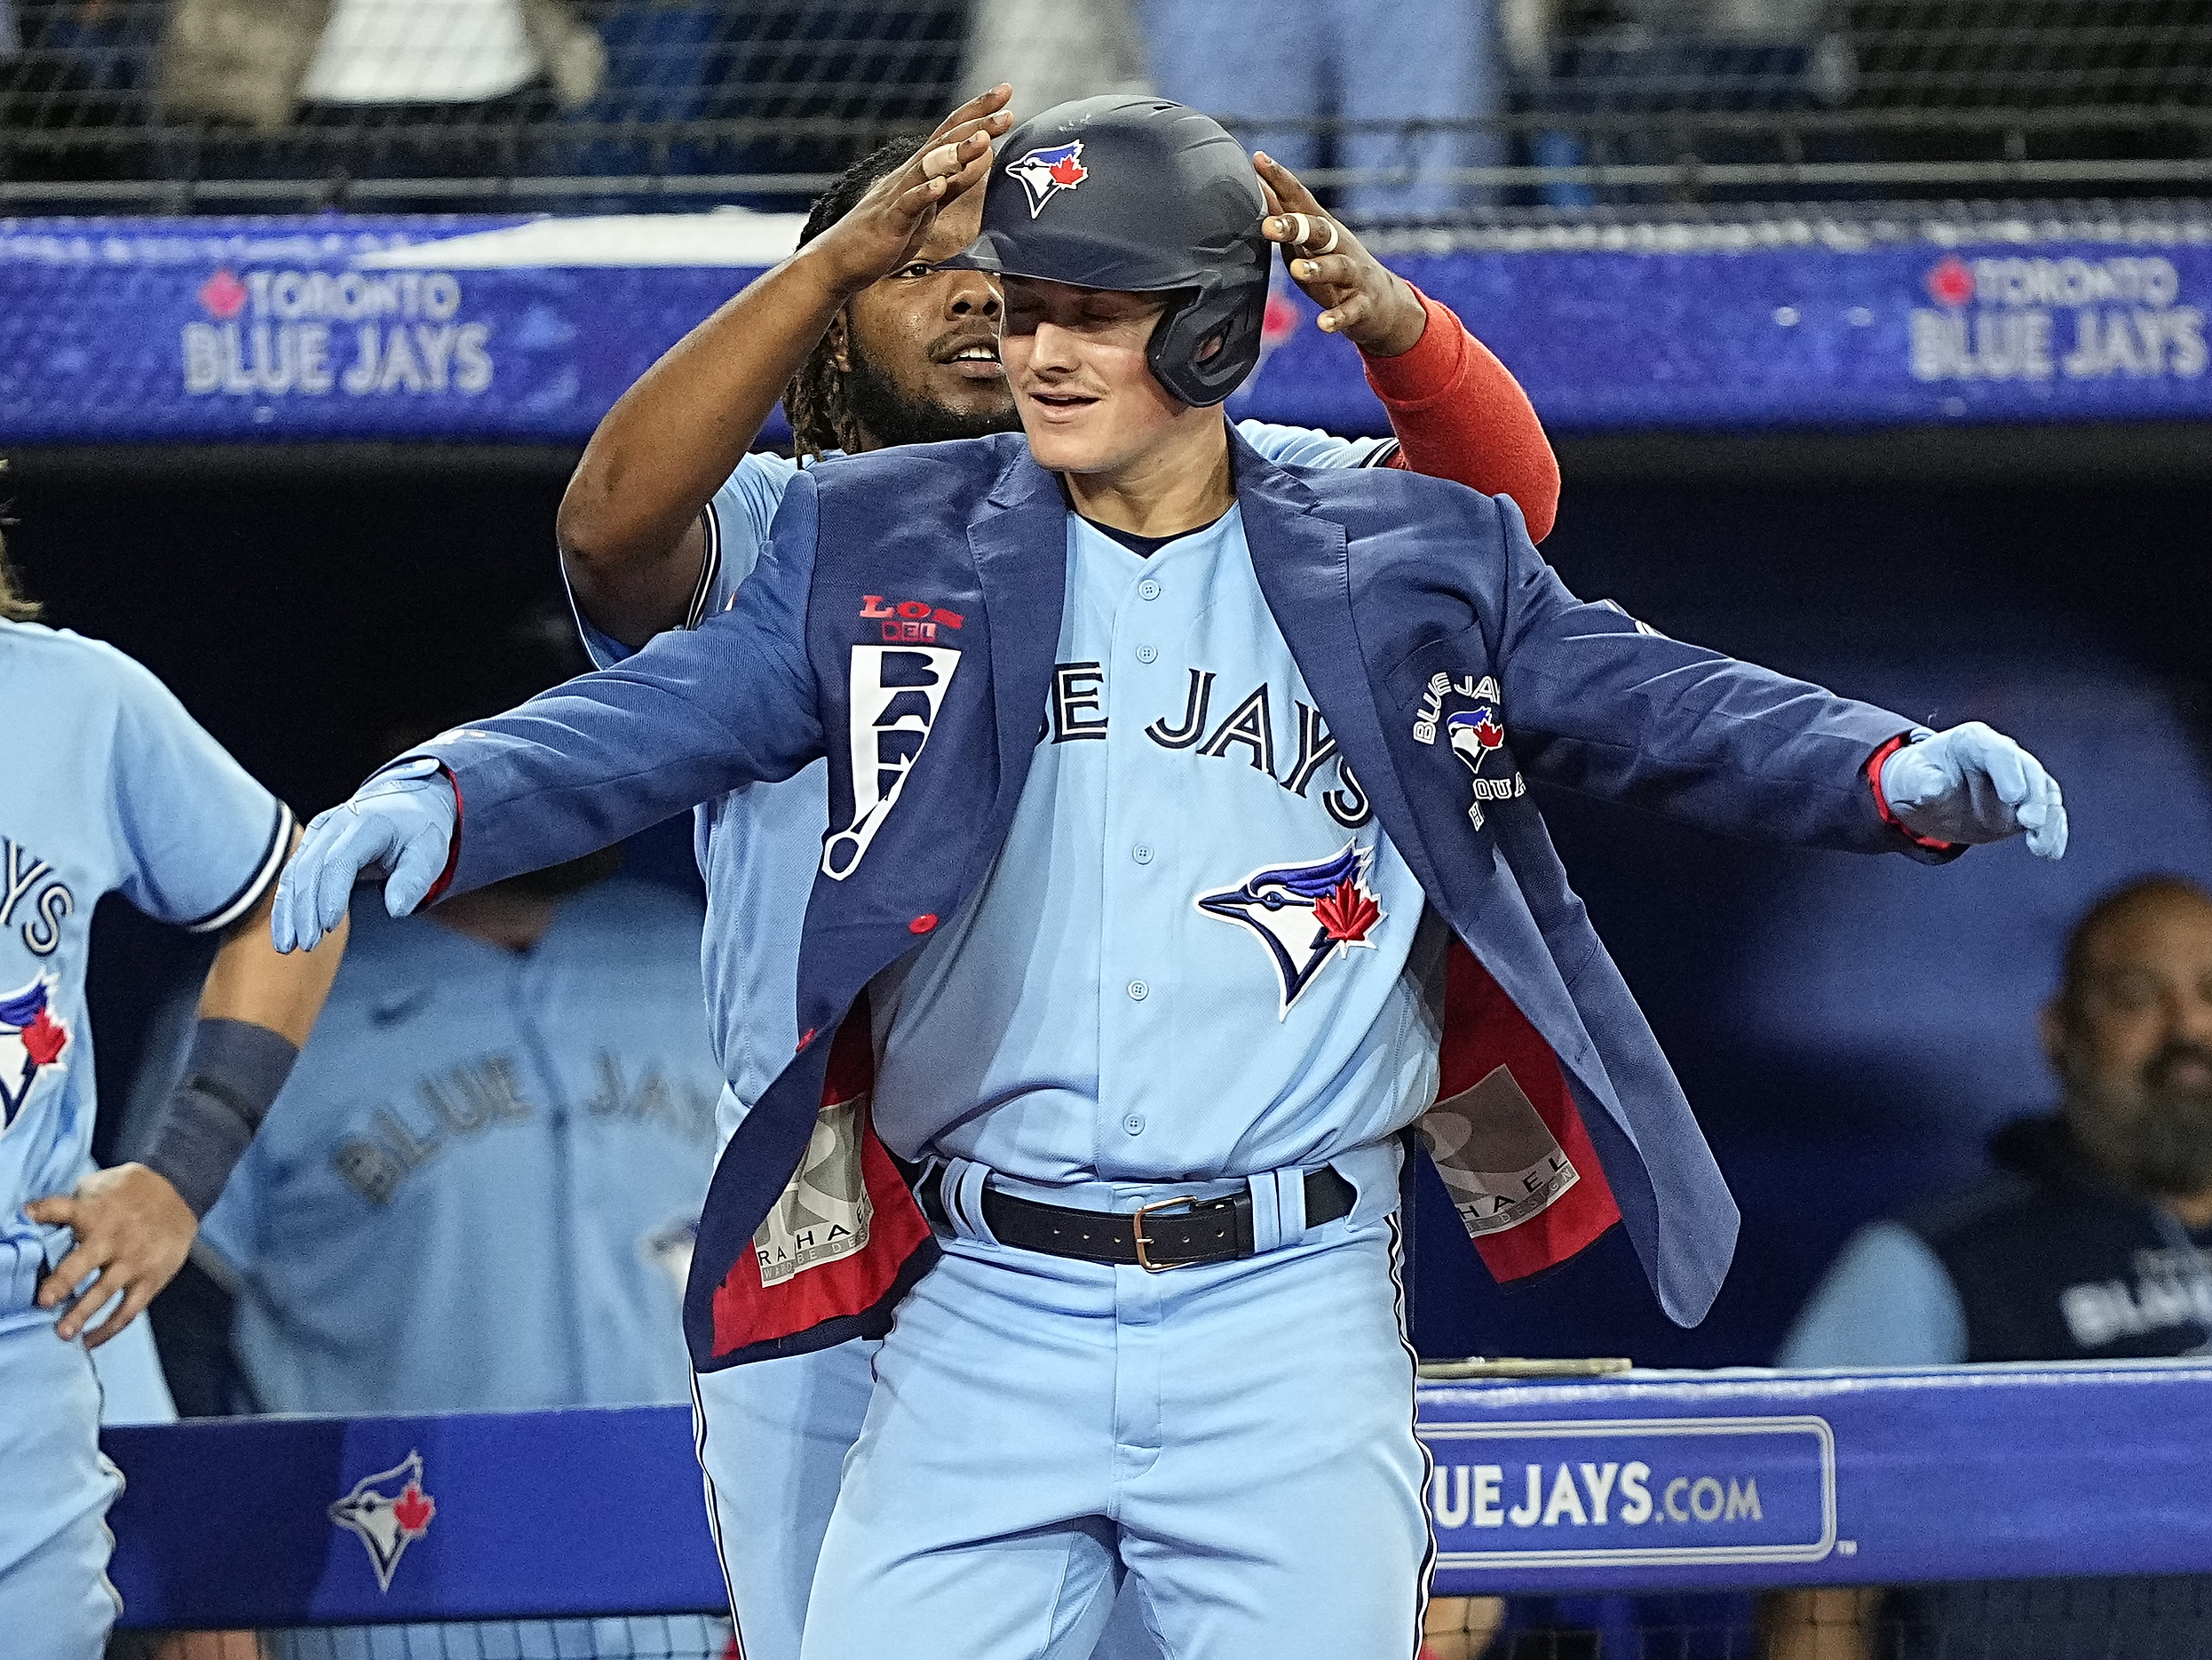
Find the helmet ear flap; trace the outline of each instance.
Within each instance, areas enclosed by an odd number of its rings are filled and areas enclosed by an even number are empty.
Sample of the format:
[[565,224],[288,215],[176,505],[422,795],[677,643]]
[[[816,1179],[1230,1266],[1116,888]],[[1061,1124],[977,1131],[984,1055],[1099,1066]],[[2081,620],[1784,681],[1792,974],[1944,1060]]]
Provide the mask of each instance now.
[[1250,374],[1259,357],[1267,290],[1264,275],[1259,282],[1241,282],[1225,288],[1201,287],[1169,306],[1156,324],[1147,351],[1147,362],[1156,378],[1177,400],[1197,407],[1222,403]]

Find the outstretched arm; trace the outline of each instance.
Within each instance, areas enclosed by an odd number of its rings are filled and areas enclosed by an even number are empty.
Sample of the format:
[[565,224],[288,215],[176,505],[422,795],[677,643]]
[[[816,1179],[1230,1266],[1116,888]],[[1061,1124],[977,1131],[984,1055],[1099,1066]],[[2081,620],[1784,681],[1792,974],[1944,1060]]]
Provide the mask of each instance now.
[[1510,496],[1520,508],[1534,540],[1542,541],[1554,523],[1560,488],[1558,465],[1535,411],[1518,381],[1447,306],[1426,296],[1382,265],[1347,228],[1329,218],[1295,174],[1263,153],[1254,156],[1271,211],[1262,234],[1282,246],[1289,274],[1309,298],[1324,306],[1318,326],[1360,346],[1369,385],[1384,404],[1401,449],[1389,465],[1458,482],[1486,494]]
[[876,184],[845,218],[735,296],[668,351],[609,410],[591,439],[560,503],[556,531],[567,578],[583,616],[602,632],[632,648],[683,621],[707,552],[700,519],[707,502],[745,456],[791,377],[852,294],[900,267],[928,234],[940,209],[983,180],[992,139],[1007,131],[1010,89],[1002,85],[954,110],[910,163]]
[[1501,639],[1495,647],[1507,743],[1529,774],[1748,839],[1870,852],[1904,851],[1927,861],[1955,856],[1965,846],[2026,833],[2031,852],[2055,860],[2065,851],[2067,822],[2057,784],[2027,751],[1978,723],[1932,735],[1901,716],[1657,633],[1609,603],[1578,600],[1535,552],[1510,503],[1498,503],[1505,569]]
[[818,520],[813,481],[801,474],[787,491],[770,544],[733,607],[696,629],[666,631],[615,668],[581,676],[509,711],[444,734],[379,770],[349,801],[316,817],[281,882],[271,928],[279,952],[312,946],[345,916],[352,887],[364,872],[385,876],[388,912],[403,917],[425,901],[584,855],[743,783],[786,778],[822,752],[813,679],[805,655],[805,619]]

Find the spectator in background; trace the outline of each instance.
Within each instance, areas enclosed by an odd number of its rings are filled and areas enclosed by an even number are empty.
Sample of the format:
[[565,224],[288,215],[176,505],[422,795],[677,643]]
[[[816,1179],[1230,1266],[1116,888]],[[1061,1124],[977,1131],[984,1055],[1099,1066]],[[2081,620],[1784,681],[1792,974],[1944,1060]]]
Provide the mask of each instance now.
[[[1778,1362],[1788,1368],[1941,1365],[1974,1362],[2102,1360],[2212,1354],[2212,893],[2184,878],[2160,876],[2127,885],[2098,901],[2077,924],[2065,947],[2062,986],[2042,1016],[2042,1038],[2061,1086],[2057,1112],[2007,1125],[1992,1142],[2000,1173],[1979,1187],[1867,1227],[1848,1244],[1790,1331]],[[1884,1593],[1874,1589],[1791,1592],[1770,1604],[1775,1660],[1860,1660],[1875,1653],[1877,1622],[1903,1627],[1895,1640],[1884,1630],[1879,1653],[1906,1660],[1972,1639],[1972,1652],[2064,1656],[2150,1654],[2179,1632],[2201,1639],[2204,1580],[2049,1581],[2007,1596],[1973,1586]]]
[[[176,0],[160,49],[158,94],[168,116],[246,124],[266,136],[290,126],[323,140],[299,145],[287,164],[345,177],[500,178],[535,169],[522,145],[522,127],[589,103],[604,78],[607,53],[597,34],[562,0]],[[451,207],[452,200],[429,197],[420,203],[379,200],[382,210]],[[219,160],[202,155],[188,164],[218,172]]]
[[[203,1229],[196,1261],[236,1298],[234,1326],[184,1339],[231,1344],[248,1410],[362,1414],[682,1402],[691,1398],[679,1297],[714,1154],[714,1110],[723,1083],[709,1046],[699,961],[701,905],[665,886],[613,874],[613,858],[600,854],[393,921],[365,888],[354,941],[315,1036]],[[489,639],[434,615],[406,617],[387,661],[434,681],[403,695],[381,741],[404,748],[459,720],[510,704],[583,666],[570,622],[551,610]],[[502,1626],[499,1641],[549,1656],[719,1651],[719,1621],[615,1621]],[[337,1655],[476,1654],[469,1632],[396,1629],[337,1634]],[[162,1331],[181,1394],[174,1319]],[[166,1093],[167,1075],[142,1080],[141,1100]],[[453,604],[443,616],[480,617],[480,608]]]
[[[1383,175],[1336,191],[1336,210],[1352,220],[1438,216],[1484,199],[1486,193],[1445,177],[1450,170],[1502,163],[1507,152],[1500,137],[1459,124],[1423,131],[1422,122],[1462,123],[1499,113],[1494,16],[1490,0],[1404,0],[1384,8],[1358,0],[1142,0],[1142,21],[1155,91],[1225,120],[1248,147],[1264,150],[1299,173],[1326,165]],[[1328,137],[1310,128],[1273,127],[1270,122],[1325,116],[1350,123]]]
[[1133,0],[973,0],[962,68],[962,85],[984,88],[1006,83],[1015,90],[1009,107],[1018,122],[1061,103],[1101,95],[1142,96],[1152,91]]

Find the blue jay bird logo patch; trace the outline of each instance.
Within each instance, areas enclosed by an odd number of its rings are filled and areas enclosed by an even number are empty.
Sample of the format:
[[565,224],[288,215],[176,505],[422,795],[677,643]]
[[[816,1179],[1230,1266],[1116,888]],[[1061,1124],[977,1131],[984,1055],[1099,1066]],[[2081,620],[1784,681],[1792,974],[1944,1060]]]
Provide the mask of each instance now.
[[1330,960],[1344,957],[1353,945],[1374,949],[1370,933],[1386,916],[1367,882],[1375,851],[1350,841],[1335,857],[1317,863],[1262,868],[1236,887],[1198,895],[1193,903],[1206,915],[1249,928],[1266,949],[1279,977],[1279,1021]]
[[1475,774],[1479,774],[1484,762],[1504,744],[1504,728],[1492,706],[1486,703],[1471,710],[1458,711],[1449,716],[1446,724],[1449,744]]
[[[1494,676],[1465,677],[1457,683],[1441,671],[1430,677],[1414,720],[1411,733],[1417,743],[1433,745],[1440,731],[1451,751],[1472,774],[1469,818],[1478,831],[1485,827],[1484,801],[1510,801],[1526,795],[1526,785],[1509,748],[1499,687]],[[1502,763],[1495,775],[1487,774],[1484,768],[1494,755]],[[1466,707],[1447,710],[1447,701],[1469,700]]]
[[54,979],[46,974],[13,991],[0,995],[0,1135],[12,1128],[42,1069],[58,1066],[71,1037],[67,1027],[55,1017],[50,1005]]
[[331,1505],[329,1513],[332,1522],[354,1533],[363,1542],[382,1591],[386,1592],[400,1561],[408,1544],[425,1536],[436,1511],[436,1503],[424,1489],[424,1462],[418,1451],[412,1451],[400,1464],[359,1480],[346,1496]]
[[1081,139],[1065,145],[1033,150],[1006,165],[1004,171],[1020,181],[1027,192],[1032,218],[1035,218],[1048,202],[1063,191],[1075,189],[1090,174],[1080,159],[1084,147]]

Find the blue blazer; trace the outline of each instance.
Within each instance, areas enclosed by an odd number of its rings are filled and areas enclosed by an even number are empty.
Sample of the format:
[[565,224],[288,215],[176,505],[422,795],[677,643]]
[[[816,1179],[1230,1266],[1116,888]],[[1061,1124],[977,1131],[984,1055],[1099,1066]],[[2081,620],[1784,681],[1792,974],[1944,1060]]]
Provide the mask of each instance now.
[[[1716,1297],[1732,1254],[1738,1213],[1671,1069],[1569,884],[1523,775],[1749,839],[1932,858],[1883,819],[1867,770],[1873,753],[1911,726],[1904,718],[1657,634],[1609,604],[1579,601],[1538,555],[1511,501],[1401,471],[1284,469],[1261,458],[1231,433],[1234,484],[1262,592],[1350,770],[1435,909],[1556,1058],[1621,1219],[1667,1314],[1694,1324]],[[854,1281],[841,1302],[763,1323],[739,1293],[758,1296],[751,1241],[805,1152],[830,1074],[832,1040],[870,980],[955,911],[984,878],[1006,836],[1036,743],[1063,605],[1066,504],[1059,483],[1009,436],[884,451],[812,468],[791,481],[767,550],[732,608],[693,631],[664,633],[635,656],[426,746],[452,774],[463,806],[454,892],[578,855],[743,782],[783,778],[827,753],[833,826],[854,822],[854,750],[848,730],[856,650],[899,637],[958,657],[926,729],[880,751],[866,798],[900,791],[859,862],[814,879],[797,977],[801,1045],[725,1149],[709,1191],[686,1304],[686,1331],[702,1370],[821,1346],[886,1324],[890,1307],[934,1258],[927,1235],[904,1227],[898,1259]]]

